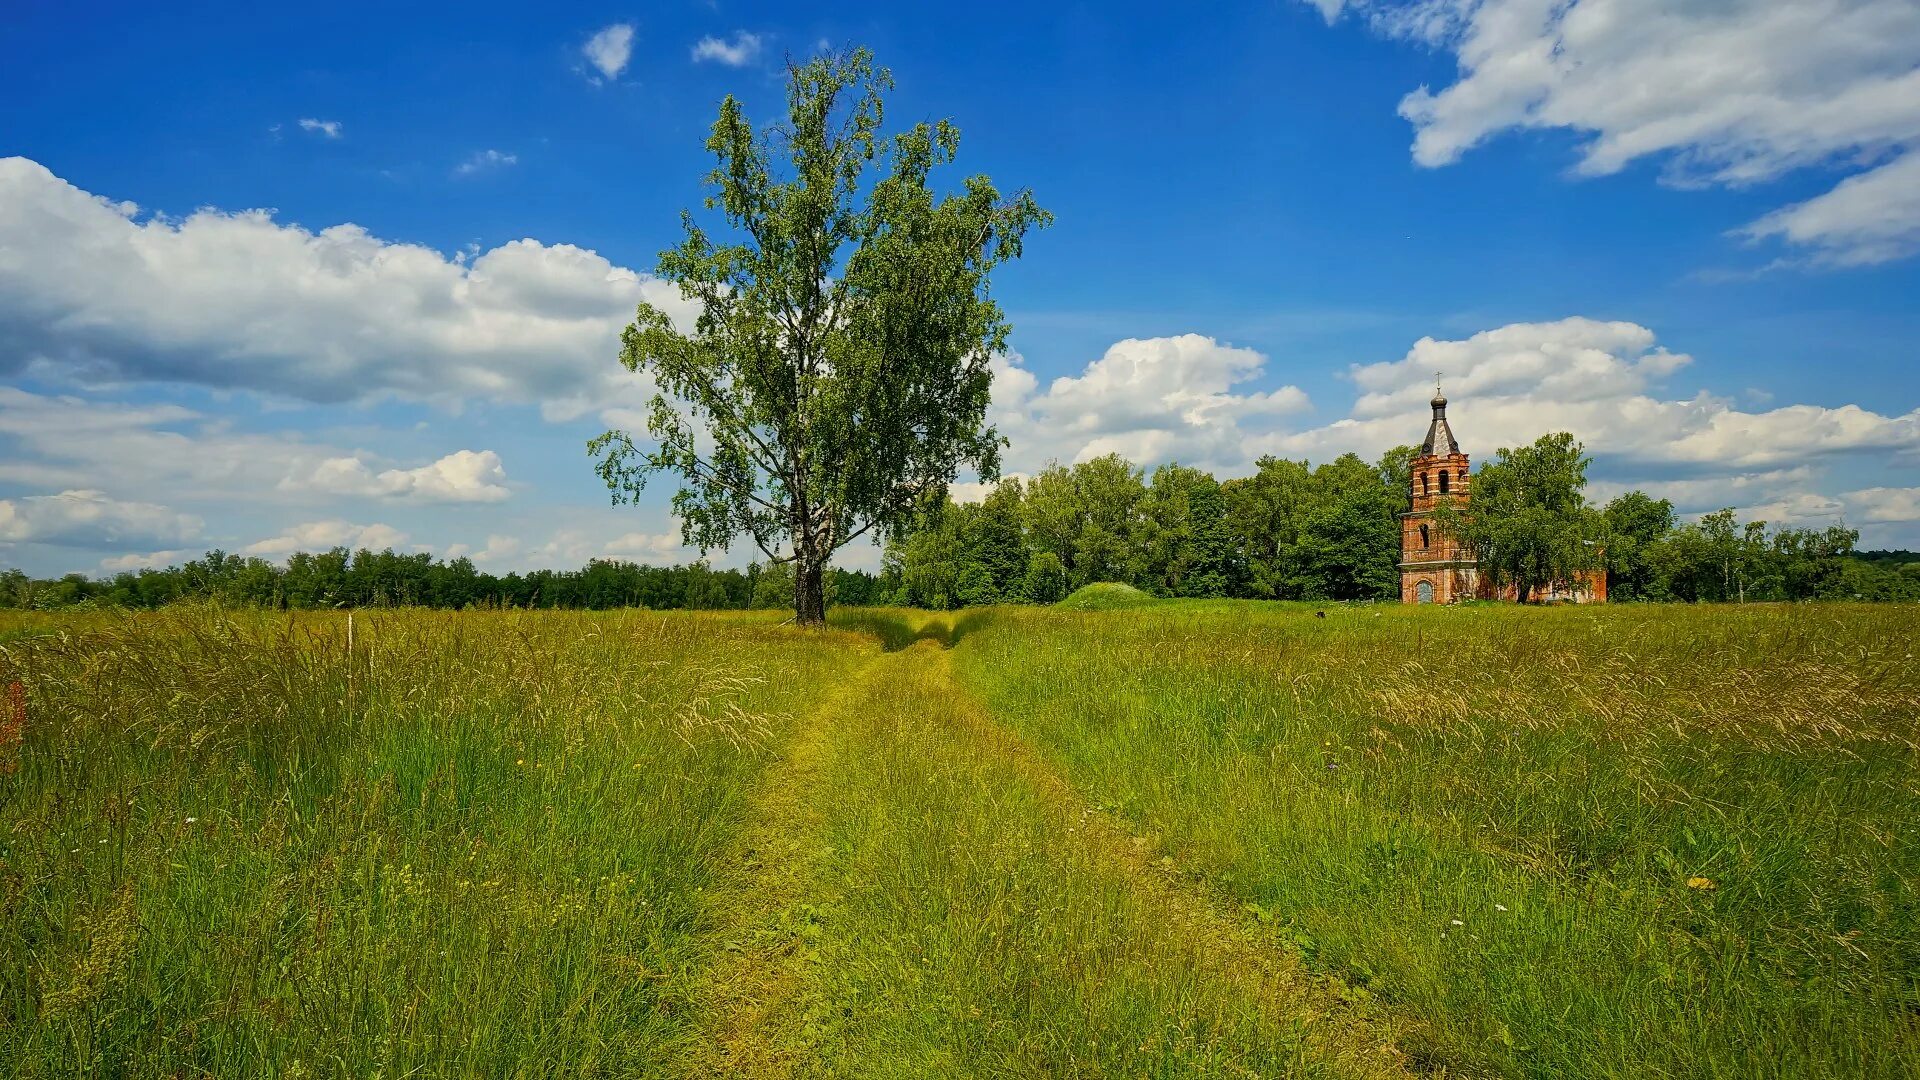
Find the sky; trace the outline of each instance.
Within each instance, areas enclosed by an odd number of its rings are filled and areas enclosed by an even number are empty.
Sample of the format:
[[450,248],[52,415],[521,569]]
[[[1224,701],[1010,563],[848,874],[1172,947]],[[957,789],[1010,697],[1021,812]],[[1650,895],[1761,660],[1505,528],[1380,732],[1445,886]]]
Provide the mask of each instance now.
[[[15,0],[0,11],[0,566],[95,574],[177,562],[213,547],[275,559],[341,544],[470,557],[486,571],[577,566],[594,557],[687,562],[663,480],[636,507],[611,507],[584,444],[607,427],[643,430],[647,383],[617,366],[617,335],[643,299],[685,319],[690,308],[653,268],[703,194],[705,132],[728,93],[761,125],[778,116],[786,61],[863,44],[896,76],[890,122],[951,118],[963,135],[957,171],[1030,191],[1056,218],[992,284],[1014,330],[996,368],[993,413],[1015,475],[1116,451],[1144,466],[1175,460],[1238,477],[1265,454],[1319,461],[1419,441],[1437,372],[1463,449],[1478,459],[1560,429],[1584,442],[1596,501],[1639,487],[1693,516],[1727,506],[1780,525],[1857,527],[1864,546],[1920,548],[1920,11],[1913,0],[1275,0],[1227,5],[1074,4],[470,3],[449,14],[402,5],[89,7]],[[845,549],[842,565],[877,567],[877,549]],[[743,566],[751,545],[709,557]]]

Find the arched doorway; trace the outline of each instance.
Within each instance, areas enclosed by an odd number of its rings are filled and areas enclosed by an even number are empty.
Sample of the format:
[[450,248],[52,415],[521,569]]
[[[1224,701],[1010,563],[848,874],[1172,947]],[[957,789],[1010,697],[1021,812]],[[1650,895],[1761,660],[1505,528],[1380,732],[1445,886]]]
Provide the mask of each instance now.
[[1431,581],[1421,579],[1416,586],[1416,603],[1429,604],[1434,603],[1434,587]]

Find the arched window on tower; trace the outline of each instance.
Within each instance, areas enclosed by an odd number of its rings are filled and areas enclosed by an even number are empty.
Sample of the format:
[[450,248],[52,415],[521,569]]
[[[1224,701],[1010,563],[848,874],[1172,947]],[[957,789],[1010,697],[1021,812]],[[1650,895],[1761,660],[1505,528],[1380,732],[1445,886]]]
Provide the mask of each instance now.
[[1467,481],[1467,471],[1463,469],[1459,471],[1457,479],[1459,484],[1465,485]]
[[1422,549],[1428,549],[1430,546],[1430,540],[1429,527],[1426,523],[1419,526],[1420,540]]
[[1444,495],[1449,493],[1449,481],[1450,475],[1447,471],[1443,470],[1439,473],[1440,479],[1439,487],[1440,493]]
[[1421,492],[1423,496],[1430,493],[1429,477],[1427,473],[1423,472],[1420,474]]

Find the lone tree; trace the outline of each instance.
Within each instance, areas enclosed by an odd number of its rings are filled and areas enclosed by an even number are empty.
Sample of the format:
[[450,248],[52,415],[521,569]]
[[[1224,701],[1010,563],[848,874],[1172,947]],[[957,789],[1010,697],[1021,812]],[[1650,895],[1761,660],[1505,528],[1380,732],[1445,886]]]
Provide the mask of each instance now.
[[1555,583],[1574,583],[1578,572],[1599,569],[1604,563],[1605,522],[1600,513],[1588,505],[1584,496],[1589,459],[1571,434],[1562,432],[1540,436],[1532,445],[1513,449],[1503,448],[1475,474],[1470,509],[1443,503],[1435,512],[1436,523],[1460,539],[1475,554],[1481,572],[1490,575],[1494,586],[1515,585],[1521,602]]
[[660,255],[658,272],[701,310],[690,334],[677,329],[662,311],[644,303],[622,337],[620,363],[658,383],[646,423],[654,445],[645,448],[624,431],[607,431],[587,445],[616,503],[632,501],[654,473],[674,474],[681,484],[672,501],[687,542],[709,551],[745,535],[772,562],[794,564],[796,620],[812,627],[825,623],[824,573],[834,550],[871,531],[877,539],[902,532],[923,506],[938,505],[962,465],[996,480],[1002,439],[984,420],[989,400],[991,355],[1004,349],[1009,327],[988,291],[992,269],[1020,255],[1026,231],[1052,220],[1025,191],[1004,200],[988,178],[974,175],[950,191],[936,191],[933,174],[956,158],[960,132],[945,120],[882,136],[883,99],[893,80],[865,49],[788,66],[787,123],[756,133],[733,96],[725,98],[706,145],[716,159],[704,205],[724,215],[725,231],[711,235],[683,211],[684,242]]

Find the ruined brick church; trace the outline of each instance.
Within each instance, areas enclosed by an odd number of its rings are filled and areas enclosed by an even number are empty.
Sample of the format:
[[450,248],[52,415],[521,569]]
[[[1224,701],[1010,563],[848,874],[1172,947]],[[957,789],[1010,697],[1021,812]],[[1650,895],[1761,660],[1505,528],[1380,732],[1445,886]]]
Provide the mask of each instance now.
[[[1448,603],[1470,599],[1518,600],[1517,588],[1510,584],[1496,591],[1490,578],[1482,575],[1472,554],[1434,521],[1434,510],[1443,503],[1465,508],[1469,501],[1470,487],[1469,456],[1461,451],[1447,418],[1447,398],[1436,389],[1428,432],[1411,464],[1412,510],[1402,515],[1401,600],[1405,603]],[[1533,599],[1541,601],[1597,602],[1606,600],[1605,571],[1578,573],[1572,583],[1557,583],[1534,594]]]

